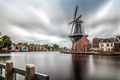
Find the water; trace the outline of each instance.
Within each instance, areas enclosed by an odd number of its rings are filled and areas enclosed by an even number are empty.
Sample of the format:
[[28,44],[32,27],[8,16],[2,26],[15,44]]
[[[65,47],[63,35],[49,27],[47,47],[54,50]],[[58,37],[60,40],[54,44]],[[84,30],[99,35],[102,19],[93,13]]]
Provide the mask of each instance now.
[[[35,64],[37,72],[46,74],[50,76],[50,80],[120,80],[120,56],[105,56],[89,55],[71,54],[62,54],[58,52],[24,52],[22,53],[13,53],[12,52],[11,57],[0,57],[0,62],[4,62],[3,63],[7,60],[12,60],[14,64],[14,66],[20,68],[25,69],[26,64],[33,63],[31,64]],[[22,79],[19,75],[18,77],[19,79],[17,80],[22,80]]]

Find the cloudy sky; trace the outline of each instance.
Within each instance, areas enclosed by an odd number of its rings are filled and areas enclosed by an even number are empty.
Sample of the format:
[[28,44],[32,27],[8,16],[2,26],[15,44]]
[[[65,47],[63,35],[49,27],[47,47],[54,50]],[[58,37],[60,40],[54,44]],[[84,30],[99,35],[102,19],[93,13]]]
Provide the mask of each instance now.
[[89,36],[89,38],[90,40],[95,37],[112,37],[119,34],[120,28],[120,0],[0,0],[0,32],[2,32],[2,34],[6,34],[10,36],[13,42],[18,42],[41,43],[39,44],[46,43],[58,43],[58,41],[61,46],[68,46],[68,48],[71,44],[70,40],[67,36],[70,32],[71,26],[67,24],[73,19],[73,18],[75,6],[77,5],[79,6],[78,13],[78,17],[81,13],[83,15],[82,18],[83,22],[84,21],[83,25],[85,29],[85,31]]

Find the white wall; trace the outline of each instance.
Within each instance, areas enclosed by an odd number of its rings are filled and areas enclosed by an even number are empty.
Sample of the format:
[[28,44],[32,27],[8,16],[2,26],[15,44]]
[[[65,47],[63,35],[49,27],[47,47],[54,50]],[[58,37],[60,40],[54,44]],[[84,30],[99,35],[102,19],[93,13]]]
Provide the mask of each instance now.
[[107,43],[103,42],[105,43],[99,43],[99,49],[103,51],[112,51],[113,46],[114,48],[114,43]]

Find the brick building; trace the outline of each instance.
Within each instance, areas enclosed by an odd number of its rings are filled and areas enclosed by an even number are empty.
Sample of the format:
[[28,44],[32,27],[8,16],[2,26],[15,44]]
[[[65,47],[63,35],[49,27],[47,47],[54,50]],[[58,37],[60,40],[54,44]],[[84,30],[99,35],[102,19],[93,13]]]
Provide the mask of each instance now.
[[86,52],[90,50],[90,44],[89,40],[88,40],[86,35],[83,36],[83,37],[72,45],[72,51],[77,51]]

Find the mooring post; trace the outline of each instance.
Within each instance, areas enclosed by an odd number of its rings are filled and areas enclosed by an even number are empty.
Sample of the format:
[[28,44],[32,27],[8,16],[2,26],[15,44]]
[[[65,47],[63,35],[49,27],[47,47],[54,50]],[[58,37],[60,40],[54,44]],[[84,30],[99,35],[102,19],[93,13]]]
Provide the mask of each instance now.
[[0,68],[0,75],[2,75],[2,68]]
[[13,80],[13,62],[11,61],[6,61],[6,72],[5,77],[6,75],[6,80]]
[[35,68],[34,64],[27,64],[26,67],[25,80],[35,80]]

